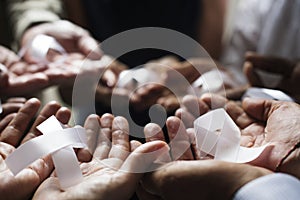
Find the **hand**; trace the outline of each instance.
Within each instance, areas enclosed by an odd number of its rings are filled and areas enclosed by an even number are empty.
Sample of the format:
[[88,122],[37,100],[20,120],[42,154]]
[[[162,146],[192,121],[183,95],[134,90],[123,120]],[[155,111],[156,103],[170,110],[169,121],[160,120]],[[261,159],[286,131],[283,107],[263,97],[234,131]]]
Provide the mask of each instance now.
[[252,86],[261,87],[267,87],[255,71],[257,69],[267,72],[283,76],[283,78],[277,86],[275,86],[275,89],[279,89],[285,91],[298,100],[300,99],[299,89],[300,68],[300,64],[280,57],[263,56],[252,52],[248,52],[245,57],[244,72],[249,82]]
[[[197,150],[195,148],[195,139],[193,133],[188,129],[187,131],[184,125],[179,118],[175,117],[169,117],[166,122],[167,131],[169,143],[170,150],[169,154],[164,156],[164,162],[169,162],[173,160],[190,160],[199,159],[199,155]],[[166,141],[165,136],[160,126],[154,123],[150,123],[145,126],[144,130],[144,134],[147,142],[156,141]],[[137,196],[141,199],[157,199],[157,197],[149,192],[140,183],[136,191]]]
[[[153,195],[151,199],[170,199],[174,200],[178,199],[231,199],[237,190],[247,183],[262,176],[270,174],[271,171],[259,167],[255,167],[245,164],[239,164],[219,161],[211,160],[202,160],[200,161],[178,161],[172,162],[161,167],[161,169],[151,173],[147,173],[142,180],[142,185],[147,191]],[[142,199],[149,199],[146,194],[143,196],[138,196]]]
[[89,140],[94,142],[93,157],[90,162],[82,163],[80,165],[84,178],[82,182],[63,191],[60,188],[57,177],[53,176],[45,180],[35,193],[33,199],[87,199],[128,199],[133,195],[136,186],[138,182],[143,175],[141,172],[145,172],[150,165],[159,155],[155,154],[149,159],[144,158],[145,154],[163,148],[165,153],[167,151],[167,147],[165,143],[160,141],[140,145],[140,143],[133,141],[129,142],[129,130],[127,121],[121,117],[114,117],[108,114],[103,116],[99,119],[96,115],[92,115],[86,120],[85,127],[90,135],[98,136],[98,140]]
[[1,114],[0,115],[0,120],[1,120],[9,115],[13,115],[13,114],[17,113],[20,108],[23,107],[23,106],[27,99],[19,97],[21,98],[11,98],[7,99],[4,103],[2,101],[2,109],[3,109]]
[[[53,169],[53,164],[51,159],[49,156],[44,158],[39,159],[23,170],[15,176],[11,172],[7,167],[4,160],[11,154],[20,143],[23,143],[41,134],[35,127],[52,115],[55,115],[63,123],[67,123],[70,117],[70,111],[65,108],[61,108],[59,104],[52,102],[45,106],[38,115],[32,126],[30,127],[31,123],[39,109],[41,103],[36,99],[29,99],[14,117],[4,130],[1,130],[0,137],[0,176],[1,180],[0,187],[1,195],[7,199],[29,199],[40,184],[45,179],[49,176]],[[28,130],[29,128],[29,132],[25,132]]]
[[[34,65],[29,65],[21,61],[15,53],[5,48],[0,46],[0,54],[1,52],[0,60],[0,89],[1,93],[0,96],[20,96],[26,94],[30,94],[39,90],[45,87],[49,84],[48,82],[48,78],[45,74],[41,73],[37,69]],[[29,72],[31,73],[26,73]]]
[[102,54],[100,49],[96,41],[91,37],[87,31],[80,27],[68,21],[61,20],[55,22],[40,24],[28,29],[24,34],[22,40],[22,46],[25,46],[29,42],[36,36],[39,34],[43,34],[51,36],[55,38],[65,49],[69,53],[75,52],[83,54],[86,57],[90,59],[96,60],[100,59]]
[[[223,97],[216,95],[209,95],[207,94],[198,99],[199,104],[198,105],[209,109],[224,108],[241,130],[241,146],[250,147],[258,147],[268,143],[270,148],[268,148],[256,159],[250,162],[250,164],[267,168],[274,171],[281,161],[288,153],[300,140],[300,135],[298,134],[299,124],[300,106],[295,103],[266,100],[252,99],[245,99],[241,105],[233,101],[229,101]],[[296,170],[300,163],[299,153],[299,149],[297,149],[285,159],[278,170],[291,174],[297,177],[300,177],[300,173]],[[192,110],[196,110],[195,107],[198,104],[190,104]],[[190,110],[189,114],[195,118],[196,117]]]
[[40,90],[48,86],[49,86],[49,80],[47,76],[43,73],[38,72],[38,73],[19,75],[13,73],[8,70],[4,70],[6,71],[0,71],[0,86],[1,96],[19,96],[31,94]]

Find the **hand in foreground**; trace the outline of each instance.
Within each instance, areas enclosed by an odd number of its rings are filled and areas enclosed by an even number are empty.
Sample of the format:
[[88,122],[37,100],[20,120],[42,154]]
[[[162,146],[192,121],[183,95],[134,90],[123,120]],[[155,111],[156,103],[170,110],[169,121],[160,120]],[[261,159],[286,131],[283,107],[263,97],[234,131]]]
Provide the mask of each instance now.
[[[0,138],[0,176],[1,181],[0,184],[1,197],[5,199],[30,199],[34,192],[44,179],[48,177],[53,170],[53,166],[51,158],[47,157],[39,159],[23,170],[15,176],[12,173],[6,166],[5,161],[6,157],[10,155],[20,143],[23,143],[41,134],[37,131],[36,126],[52,115],[55,115],[63,123],[67,123],[70,117],[70,111],[65,108],[61,108],[57,103],[53,102],[50,103],[45,106],[38,115],[32,126],[30,127],[31,123],[39,109],[41,103],[36,99],[29,99],[14,117],[4,130],[1,131]],[[30,128],[29,132],[27,133],[28,128]]]
[[[142,180],[142,185],[148,192],[152,194],[152,199],[170,199],[174,200],[187,199],[231,199],[236,191],[248,182],[265,175],[272,173],[272,172],[266,169],[258,167],[254,167],[246,164],[239,164],[219,161],[211,160],[200,160],[198,161],[175,161],[165,165],[158,170],[151,173],[147,173]],[[140,196],[140,199],[149,199],[148,196]]]
[[[133,194],[137,184],[143,174],[156,158],[160,155],[159,153],[168,151],[167,145],[163,142],[157,141],[141,145],[136,141],[129,142],[129,130],[127,121],[121,117],[114,117],[108,114],[104,114],[100,119],[95,115],[89,116],[85,124],[85,127],[89,135],[97,139],[91,139],[90,142],[94,142],[94,148],[90,148],[93,153],[93,157],[91,161],[79,164],[83,173],[84,179],[82,182],[63,191],[60,188],[57,177],[52,176],[43,182],[34,195],[33,199],[108,199],[129,199]],[[78,157],[87,158],[88,154],[85,150],[79,150]],[[145,159],[145,154],[153,152],[152,156]]]
[[267,87],[258,75],[255,70],[261,70],[270,73],[283,76],[282,80],[272,89],[279,89],[286,92],[297,99],[299,102],[300,96],[300,89],[299,85],[300,81],[299,82],[300,74],[300,64],[283,58],[278,57],[264,56],[256,54],[252,52],[248,52],[245,57],[244,72],[249,81],[250,85],[258,87]]
[[300,163],[299,153],[299,149],[295,149],[287,158],[283,159],[294,147],[300,140],[300,134],[298,133],[299,125],[300,106],[295,103],[266,100],[252,99],[245,99],[241,105],[233,101],[229,101],[223,97],[216,95],[204,95],[198,100],[198,104],[190,98],[186,103],[186,106],[190,108],[177,113],[179,117],[184,113],[190,117],[191,121],[200,115],[194,112],[197,105],[202,113],[202,114],[208,111],[209,109],[224,108],[233,120],[241,130],[241,146],[250,147],[258,147],[268,143],[271,146],[265,150],[257,159],[251,162],[251,164],[267,168],[271,170],[278,170],[300,177],[297,167]]

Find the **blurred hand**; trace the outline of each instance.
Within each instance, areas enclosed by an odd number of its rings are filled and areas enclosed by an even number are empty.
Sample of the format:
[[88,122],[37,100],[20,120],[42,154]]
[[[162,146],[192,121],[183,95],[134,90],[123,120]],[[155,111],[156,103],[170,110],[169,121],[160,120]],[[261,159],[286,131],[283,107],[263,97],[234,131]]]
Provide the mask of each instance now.
[[54,115],[59,119],[61,123],[67,123],[70,117],[70,111],[65,108],[63,108],[58,104],[54,102],[51,102],[46,105],[37,116],[32,126],[31,124],[40,107],[40,102],[36,99],[30,99],[20,108],[19,112],[14,115],[12,120],[6,125],[4,129],[1,129],[0,136],[0,179],[1,177],[0,187],[1,195],[7,199],[27,199],[31,198],[34,192],[41,183],[45,179],[49,176],[53,169],[53,164],[51,158],[49,157],[42,158],[37,160],[28,167],[15,176],[12,173],[7,167],[4,160],[18,147],[20,143],[23,143],[41,134],[36,128],[39,124],[52,115]]
[[147,169],[147,168],[159,155],[155,155],[148,159],[144,159],[145,154],[151,152],[155,151],[161,148],[167,150],[166,143],[158,141],[141,145],[138,141],[133,141],[129,142],[129,130],[127,121],[121,117],[114,118],[113,116],[108,114],[103,116],[99,119],[97,115],[92,115],[86,120],[85,127],[90,135],[98,136],[99,139],[93,140],[95,146],[92,160],[88,162],[79,164],[83,173],[84,179],[82,182],[63,191],[60,188],[57,177],[53,176],[45,180],[35,193],[33,199],[74,199],[130,199],[134,192],[137,184],[143,175],[142,173],[137,173]]
[[55,22],[39,24],[28,29],[24,34],[22,39],[21,46],[24,46],[32,40],[36,36],[39,34],[43,34],[51,36],[55,38],[64,48],[68,53],[76,52],[82,54],[86,57],[90,59],[96,60],[100,59],[102,54],[100,49],[96,40],[93,39],[87,31],[80,27],[68,21],[61,20]]
[[280,83],[272,89],[279,89],[288,93],[299,101],[300,97],[300,64],[283,58],[278,57],[266,56],[260,55],[252,52],[248,52],[245,57],[244,72],[249,81],[250,85],[258,87],[267,87],[255,71],[256,69],[271,73],[284,76],[283,77]]
[[[147,192],[152,194],[151,199],[170,199],[174,200],[187,199],[231,199],[237,190],[247,183],[262,176],[270,174],[271,171],[259,167],[255,167],[245,164],[239,164],[219,161],[211,160],[203,160],[199,161],[178,161],[172,162],[161,167],[161,169],[151,173],[147,173],[142,180],[142,185],[147,191]],[[150,199],[148,194],[138,196],[142,199]]]

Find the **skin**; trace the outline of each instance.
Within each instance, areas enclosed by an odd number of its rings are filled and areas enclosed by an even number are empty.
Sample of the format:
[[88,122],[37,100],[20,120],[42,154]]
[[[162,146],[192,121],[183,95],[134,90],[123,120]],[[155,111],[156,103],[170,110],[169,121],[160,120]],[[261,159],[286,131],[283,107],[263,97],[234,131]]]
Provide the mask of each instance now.
[[[76,52],[82,54],[86,57],[90,59],[96,60],[101,58],[102,53],[98,45],[97,41],[93,39],[87,31],[80,27],[68,21],[60,20],[55,22],[49,23],[45,23],[34,26],[28,29],[24,34],[21,42],[21,46],[24,46],[36,36],[39,34],[43,34],[51,36],[55,38],[64,48],[68,53]],[[27,61],[30,62],[30,57],[26,57],[25,60],[28,59]]]
[[57,177],[54,175],[45,180],[38,189],[32,199],[119,199],[128,199],[132,196],[139,181],[143,175],[143,173],[134,173],[136,170],[145,172],[143,171],[161,154],[157,153],[149,159],[143,159],[144,153],[152,152],[162,148],[163,152],[168,152],[167,145],[161,141],[156,141],[148,143],[142,145],[135,141],[129,142],[128,129],[128,123],[123,117],[114,117],[110,115],[105,115],[100,118],[95,115],[91,115],[87,120],[85,126],[89,134],[94,135],[98,135],[98,139],[93,141],[95,142],[93,150],[93,157],[89,162],[81,163],[80,166],[83,173],[84,179],[82,182],[74,186],[68,188],[64,191],[60,189]]
[[[224,108],[241,130],[241,145],[247,147],[258,147],[268,143],[269,147],[255,160],[250,162],[250,164],[266,168],[274,171],[281,160],[300,140],[300,135],[298,134],[300,109],[299,105],[295,103],[274,101],[270,100],[246,99],[241,104],[231,101],[229,101],[223,97],[216,95],[209,95],[207,94],[198,99],[199,105],[204,103],[210,108]],[[296,149],[283,163],[279,170],[288,173],[300,178],[299,172],[295,169],[300,165],[299,153],[299,149]],[[190,111],[190,116],[195,118],[200,115],[193,115],[193,111]]]
[[281,81],[274,89],[279,89],[286,92],[295,98],[299,103],[299,84],[300,70],[300,66],[299,62],[290,61],[290,60],[278,57],[260,55],[253,52],[248,52],[245,57],[244,72],[250,84],[250,85],[258,87],[266,87],[260,79],[260,77],[256,74],[255,70],[258,69],[262,70],[266,72],[282,75],[283,77]]
[[[0,176],[1,180],[0,187],[1,195],[7,199],[30,199],[34,192],[41,183],[45,179],[49,176],[53,169],[52,159],[49,157],[39,159],[34,162],[15,176],[10,171],[7,167],[4,160],[8,156],[18,147],[20,143],[24,143],[29,139],[40,135],[36,128],[36,126],[52,115],[54,115],[59,119],[61,123],[67,123],[70,117],[70,111],[67,109],[62,107],[55,102],[50,102],[38,113],[40,102],[36,99],[27,100],[24,105],[9,123],[4,130],[1,131],[0,138]],[[37,113],[37,118],[33,119]],[[34,120],[32,127],[30,124]]]
[[215,160],[201,160],[199,161],[175,161],[168,164],[155,172],[146,174],[142,181],[143,186],[154,198],[149,198],[149,196],[144,195],[139,199],[215,199],[231,199],[236,191],[245,184],[257,178],[271,173],[271,171],[265,169],[244,164],[229,163]]
[[[231,199],[237,190],[247,183],[259,177],[272,173],[271,171],[260,167],[254,167],[250,165],[225,162],[213,160],[207,157],[205,160],[199,160],[200,158],[196,150],[192,134],[191,129],[186,130],[182,121],[176,117],[169,117],[166,123],[168,137],[171,142],[169,143],[170,149],[170,159],[172,161],[162,166],[158,170],[146,174],[141,181],[137,189],[137,192],[139,199],[205,199]],[[165,139],[164,135],[160,127],[155,124],[148,124],[144,130],[145,137],[147,142],[160,140],[164,141]],[[182,149],[186,149],[183,153]]]

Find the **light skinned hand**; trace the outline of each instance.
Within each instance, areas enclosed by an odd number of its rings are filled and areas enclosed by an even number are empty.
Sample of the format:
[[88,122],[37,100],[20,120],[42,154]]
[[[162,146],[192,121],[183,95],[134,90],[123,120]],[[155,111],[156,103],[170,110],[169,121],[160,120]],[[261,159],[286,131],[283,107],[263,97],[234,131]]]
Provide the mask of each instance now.
[[49,176],[53,169],[53,164],[51,159],[49,156],[37,160],[28,167],[15,176],[12,173],[7,167],[5,163],[5,159],[22,143],[41,134],[35,127],[52,115],[54,115],[63,123],[67,123],[70,117],[70,111],[67,109],[54,102],[51,102],[45,106],[37,116],[32,126],[31,123],[38,112],[40,105],[40,101],[34,98],[25,102],[19,111],[5,128],[6,129],[1,130],[0,139],[0,177],[2,181],[0,183],[1,198],[8,199],[30,199],[34,192],[44,179],[45,179]]
[[96,40],[92,38],[88,32],[82,28],[68,21],[60,20],[55,22],[45,23],[34,26],[28,29],[24,34],[22,39],[21,46],[25,46],[29,42],[36,36],[39,34],[43,34],[51,36],[55,38],[63,47],[68,53],[76,52],[82,54],[86,57],[90,59],[97,60],[101,58],[102,53],[100,49]]
[[[110,115],[105,115],[100,118],[95,115],[91,115],[87,120],[84,127],[88,130],[88,134],[97,135],[97,139],[93,141],[95,144],[93,149],[93,157],[89,162],[81,163],[80,166],[83,173],[84,179],[82,182],[74,186],[68,188],[64,191],[61,190],[56,176],[52,176],[43,182],[34,195],[33,199],[91,199],[129,199],[133,194],[137,184],[143,175],[143,174],[152,163],[159,155],[155,154],[149,159],[144,158],[145,153],[153,152],[159,149],[169,150],[164,142],[158,141],[147,143],[142,145],[135,141],[129,142],[129,130],[127,121],[121,117],[114,117]],[[80,156],[83,157],[88,156],[85,154]],[[80,154],[84,154],[82,151]]]

